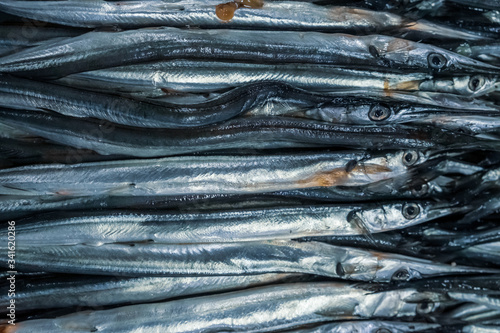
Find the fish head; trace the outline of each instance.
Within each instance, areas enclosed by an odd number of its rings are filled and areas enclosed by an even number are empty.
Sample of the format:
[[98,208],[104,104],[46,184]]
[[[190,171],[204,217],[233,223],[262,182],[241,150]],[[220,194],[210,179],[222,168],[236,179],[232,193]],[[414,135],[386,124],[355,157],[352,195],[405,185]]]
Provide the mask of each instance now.
[[431,155],[425,150],[399,150],[401,151],[391,152],[385,155],[387,167],[393,170],[397,170],[402,169],[406,170],[409,169],[414,168],[429,160]]
[[376,272],[374,274],[373,281],[386,282],[399,282],[448,275],[468,274],[491,273],[498,273],[498,270],[473,267],[463,266],[456,266],[449,264],[440,263],[414,257],[410,257],[396,254],[384,253],[374,251],[370,253],[377,259],[378,265]]
[[487,74],[496,73],[500,73],[500,68],[438,47],[426,44],[414,42],[399,38],[377,37],[379,38],[372,38],[369,50],[371,54],[377,58],[381,59],[392,67],[402,69],[410,68],[414,69],[418,68],[433,73],[482,73]]
[[[500,89],[500,84],[498,81],[498,76],[478,74],[476,75],[457,75],[452,77],[452,78],[423,80],[419,85],[419,90],[436,92],[441,93],[454,94],[469,97],[479,97]],[[453,113],[453,110],[442,110],[442,113]]]
[[491,92],[500,90],[499,76],[492,76],[477,74],[477,75],[461,77],[455,77],[453,80],[453,85],[456,91],[463,95],[473,97],[477,97],[485,95],[491,93]]
[[426,222],[438,218],[452,214],[456,212],[463,211],[465,207],[456,207],[451,203],[440,203],[428,201],[418,201],[412,202],[399,202],[381,205],[351,212],[348,217],[348,221],[355,224],[359,227],[371,232],[382,232],[396,229],[400,229]]
[[428,59],[429,67],[434,68],[431,66],[439,62],[438,57],[442,57],[446,60],[446,64],[443,69],[437,69],[437,71],[459,72],[468,73],[478,73],[490,75],[493,74],[500,74],[500,68],[496,66],[492,65],[464,56],[458,54],[453,52],[447,51],[442,50],[435,55],[434,52],[429,52]]

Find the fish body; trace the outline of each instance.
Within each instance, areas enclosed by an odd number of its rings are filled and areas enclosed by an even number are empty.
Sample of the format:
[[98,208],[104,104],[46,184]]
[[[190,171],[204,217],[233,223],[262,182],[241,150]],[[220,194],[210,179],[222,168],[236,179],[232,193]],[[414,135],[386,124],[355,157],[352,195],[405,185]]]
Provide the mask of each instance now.
[[74,117],[83,118],[94,118],[129,126],[155,128],[178,128],[202,126],[220,122],[234,117],[265,103],[272,98],[302,105],[313,104],[330,100],[327,96],[322,97],[285,85],[269,82],[262,82],[237,88],[209,101],[191,105],[182,105],[163,102],[155,102],[134,100],[106,94],[92,92],[9,76],[0,76],[0,87],[1,105],[20,109],[24,108],[36,110],[50,110]]
[[317,242],[303,242],[275,240],[271,241],[232,243],[179,244],[116,243],[97,245],[57,245],[16,247],[16,267],[25,271],[43,271],[59,273],[126,276],[202,276],[264,274],[271,273],[303,273],[359,281],[387,282],[392,281],[405,281],[427,277],[464,274],[499,273],[493,269],[463,266],[453,266],[401,255],[369,251],[346,247],[340,247]]
[[350,151],[334,153],[241,156],[221,155],[171,157],[158,159],[147,159],[99,162],[68,165],[36,165],[0,170],[1,194],[34,195],[49,195],[86,196],[104,194],[114,196],[143,195],[166,195],[171,196],[197,194],[245,194],[309,188],[340,186],[360,186],[391,178],[407,177],[411,169],[429,158],[425,152],[411,151],[390,151],[386,153],[370,155],[361,151]]
[[[188,277],[141,277],[123,278],[102,276],[62,276],[47,274],[35,277],[28,275],[24,277],[19,273],[16,277],[18,285],[23,285],[23,289],[16,292],[16,309],[21,312],[54,308],[77,307],[98,307],[114,305],[142,303],[167,300],[172,298],[240,289],[284,281],[297,275],[275,274],[240,276]],[[5,309],[9,304],[9,299],[6,294],[0,298],[0,303]]]
[[[161,303],[136,305],[107,310],[75,313],[62,317],[21,322],[10,328],[9,332],[25,333],[45,331],[65,333],[96,329],[102,332],[131,331],[152,332],[164,331],[187,332],[201,332],[211,330],[226,330],[252,332],[284,330],[302,325],[336,320],[372,318],[395,318],[415,315],[419,310],[424,297],[430,297],[411,290],[392,291],[379,293],[369,293],[361,288],[340,283],[298,283],[249,289],[249,290]],[[188,320],[195,314],[197,321]],[[405,302],[412,297],[416,302]]]
[[[130,242],[183,243],[235,242],[294,238],[312,236],[369,234],[407,227],[449,214],[459,210],[430,202],[399,202],[380,205],[376,204],[340,205],[319,205],[304,207],[296,206],[260,209],[244,209],[228,211],[196,213],[119,212],[102,212],[98,214],[79,213],[39,215],[31,219],[17,220],[16,225],[17,236],[16,241],[18,246],[29,246],[122,243]],[[61,235],[56,240],[54,234]]]
[[387,70],[393,69],[448,73],[459,72],[494,74],[500,70],[494,66],[483,63],[434,46],[382,35],[356,36],[341,34],[325,34],[314,32],[286,32],[230,30],[187,30],[163,27],[164,28],[131,30],[120,32],[92,32],[60,42],[49,43],[0,58],[0,72],[42,77],[57,78],[75,73],[137,63],[180,58],[188,59],[223,60],[277,63],[309,63],[354,66],[362,68],[379,68]]
[[153,129],[122,127],[106,121],[84,120],[43,112],[26,110],[20,111],[2,109],[0,113],[0,123],[61,144],[78,148],[89,149],[104,155],[124,155],[142,157],[165,156],[207,151],[216,151],[232,149],[262,149],[320,147],[350,147],[368,149],[440,149],[444,147],[495,148],[498,144],[493,140],[480,140],[470,135],[437,128],[400,125],[391,125],[371,126],[330,124],[319,121],[286,117],[245,117],[229,120],[222,124],[202,127],[187,131],[183,129]]
[[263,4],[258,1],[239,9],[230,17],[221,19],[220,9],[225,4],[218,0],[199,2],[190,0],[171,2],[157,0],[110,2],[99,0],[91,1],[39,1],[34,4],[27,1],[0,1],[0,9],[11,14],[42,21],[77,27],[93,28],[107,26],[130,28],[152,27],[156,26],[216,28],[245,29],[314,31],[356,33],[383,32],[419,38],[468,39],[474,40],[482,37],[463,30],[450,28],[422,20],[414,22],[392,13],[366,10],[340,6],[319,6],[313,3],[298,1],[267,1]]

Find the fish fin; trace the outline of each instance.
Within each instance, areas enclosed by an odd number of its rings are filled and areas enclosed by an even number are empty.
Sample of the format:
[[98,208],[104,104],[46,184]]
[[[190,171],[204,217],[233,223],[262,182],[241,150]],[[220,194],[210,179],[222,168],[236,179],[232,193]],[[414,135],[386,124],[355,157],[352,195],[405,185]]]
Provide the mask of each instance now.
[[365,222],[363,220],[358,214],[358,210],[354,210],[349,213],[347,217],[347,221],[357,229],[361,231],[360,233],[367,238],[369,242],[373,245],[375,244],[375,241]]

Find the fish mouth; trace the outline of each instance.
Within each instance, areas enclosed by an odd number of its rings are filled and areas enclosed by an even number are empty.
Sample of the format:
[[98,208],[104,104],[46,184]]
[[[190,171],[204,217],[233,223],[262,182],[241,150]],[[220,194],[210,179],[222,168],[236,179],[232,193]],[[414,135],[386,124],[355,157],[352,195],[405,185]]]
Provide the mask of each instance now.
[[458,60],[455,65],[457,68],[465,72],[471,73],[492,74],[500,75],[500,67],[484,63],[471,59],[467,61]]
[[431,208],[428,209],[428,215],[427,213],[428,218],[434,219],[458,213],[462,213],[468,211],[473,208],[468,205],[462,205],[459,203],[455,203],[454,205],[450,205],[450,203],[447,203],[444,202],[440,203],[432,204]]

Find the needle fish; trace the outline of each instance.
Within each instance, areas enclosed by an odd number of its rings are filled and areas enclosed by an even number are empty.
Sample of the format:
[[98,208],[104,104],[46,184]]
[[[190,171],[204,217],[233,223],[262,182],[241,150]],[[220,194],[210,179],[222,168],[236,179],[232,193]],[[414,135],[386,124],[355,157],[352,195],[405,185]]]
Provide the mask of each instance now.
[[[179,213],[131,212],[69,213],[65,214],[57,213],[16,221],[16,246],[68,245],[75,244],[98,244],[122,242],[139,242],[146,241],[158,243],[198,243],[250,241],[294,238],[312,236],[345,235],[368,234],[403,228],[421,223],[463,210],[463,208],[429,202],[399,202],[385,204],[317,205],[259,209],[244,209],[202,213]],[[56,234],[61,236],[54,238]]]
[[475,147],[494,148],[498,147],[498,141],[486,139],[482,140],[470,135],[433,127],[417,127],[400,124],[390,124],[374,126],[331,124],[320,121],[279,116],[251,117],[232,119],[220,124],[188,130],[182,129],[151,129],[124,127],[104,121],[68,117],[44,112],[24,110],[20,111],[0,109],[0,123],[50,140],[57,143],[78,148],[90,149],[104,155],[122,155],[144,157],[166,156],[197,152],[233,149],[261,149],[319,147],[349,147],[369,149],[396,149],[407,148],[430,149]]
[[406,179],[410,176],[413,169],[432,157],[432,152],[408,150],[381,152],[372,154],[361,151],[351,151],[332,153],[309,153],[278,155],[255,155],[241,156],[233,155],[185,156],[154,159],[97,162],[68,165],[55,164],[26,166],[0,170],[0,194],[31,196],[49,195],[74,196],[87,196],[105,194],[112,196],[147,195],[165,195],[169,196],[197,194],[239,194],[262,193],[286,190],[341,186],[357,186],[375,183],[382,180],[399,178]]
[[[273,274],[238,276],[177,277],[139,277],[125,278],[101,276],[80,276],[64,275],[60,276],[48,274],[33,277],[28,274],[25,278],[19,273],[15,278],[19,287],[16,293],[16,311],[23,311],[70,307],[94,307],[162,301],[173,298],[206,293],[212,293],[240,289],[279,282],[287,281],[296,276],[289,274]],[[0,304],[5,310],[9,304],[8,294],[0,296]]]
[[161,332],[188,332],[229,331],[253,332],[282,331],[302,325],[339,320],[409,317],[422,313],[431,313],[439,307],[439,303],[431,303],[428,299],[440,299],[441,295],[433,293],[429,294],[417,292],[411,289],[373,293],[360,287],[339,283],[300,283],[254,288],[248,290],[152,304],[134,305],[107,310],[80,312],[52,319],[41,319],[21,322],[14,325],[6,325],[0,328],[2,333],[75,332],[140,332],[144,333]]
[[383,253],[346,247],[340,247],[318,242],[302,242],[279,240],[270,241],[230,243],[172,244],[140,243],[114,243],[99,245],[56,245],[16,247],[16,267],[23,271],[42,271],[58,273],[124,276],[203,276],[281,273],[304,273],[350,280],[379,282],[404,281],[436,276],[489,273],[499,273],[496,269],[462,266],[454,266],[396,254]]
[[329,101],[331,98],[314,95],[287,85],[283,85],[270,82],[261,82],[236,88],[212,100],[192,105],[182,105],[160,102],[141,101],[102,94],[41,82],[7,76],[0,76],[0,104],[7,107],[50,110],[74,117],[89,117],[107,120],[114,123],[138,127],[172,128],[193,127],[211,124],[223,121],[245,112],[273,98],[301,105],[312,105],[316,103]]
[[182,211],[190,210],[195,211],[221,209],[250,208],[259,208],[276,206],[313,205],[319,202],[329,202],[344,203],[406,199],[410,201],[421,199],[448,197],[458,191],[454,185],[456,181],[452,178],[440,176],[435,179],[426,180],[413,185],[406,185],[392,179],[363,186],[335,187],[327,187],[298,190],[273,192],[264,194],[252,195],[207,194],[201,195],[163,196],[113,196],[101,195],[82,197],[60,196],[0,196],[0,212],[3,220],[12,220],[38,213],[56,211],[111,209],[132,209],[136,210],[159,209],[176,209]]
[[176,61],[158,62],[118,67],[74,74],[60,80],[62,83],[89,88],[102,88],[111,91],[143,91],[153,97],[164,95],[163,89],[186,92],[211,92],[218,89],[226,89],[260,81],[269,81],[286,83],[306,90],[329,92],[337,90],[356,89],[378,90],[381,97],[391,97],[391,91],[427,91],[457,94],[472,97],[478,97],[500,89],[500,85],[495,77],[490,77],[482,75],[468,76],[456,76],[451,79],[445,78],[435,78],[425,73],[414,73],[396,74],[373,71],[365,71],[342,68],[335,66],[311,64],[260,64],[175,60]]
[[231,10],[232,5],[219,0],[212,0],[202,2],[189,0],[170,2],[157,0],[112,2],[99,0],[73,1],[8,1],[0,1],[0,9],[8,13],[37,20],[77,27],[92,28],[106,26],[113,26],[127,28],[135,28],[159,26],[184,27],[194,26],[205,28],[255,29],[272,30],[289,30],[361,33],[376,32],[415,38],[465,39],[476,40],[482,37],[475,34],[422,20],[412,21],[394,14],[347,7],[325,7],[305,2],[277,1],[267,1],[257,0],[249,1],[235,12]]
[[382,35],[358,36],[342,34],[327,34],[315,32],[288,32],[232,30],[184,30],[176,28],[163,27],[154,29],[129,30],[121,32],[92,32],[60,42],[47,43],[0,58],[0,72],[16,73],[22,75],[56,78],[75,73],[137,63],[162,60],[185,59],[223,60],[279,63],[308,63],[341,65],[372,69],[405,69],[409,71],[483,73],[488,74],[499,73],[499,68],[457,54],[435,46]]

